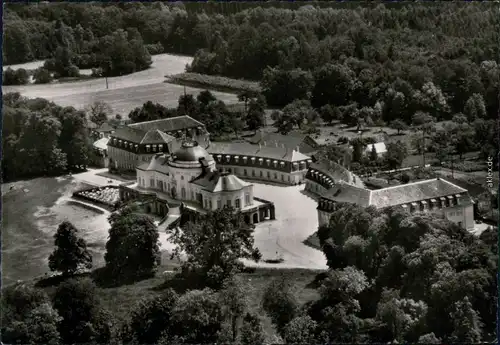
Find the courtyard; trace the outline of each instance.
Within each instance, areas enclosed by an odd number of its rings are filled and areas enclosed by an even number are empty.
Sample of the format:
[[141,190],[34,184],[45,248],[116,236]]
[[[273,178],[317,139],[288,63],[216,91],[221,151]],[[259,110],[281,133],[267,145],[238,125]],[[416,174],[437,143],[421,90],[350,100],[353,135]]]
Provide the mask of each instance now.
[[[327,268],[325,255],[321,251],[304,244],[305,240],[318,229],[318,221],[316,209],[317,205],[316,201],[304,193],[304,185],[294,186],[279,186],[253,182],[255,196],[274,202],[276,211],[276,220],[257,223],[254,234],[255,246],[262,252],[262,260],[258,263],[246,260],[244,261],[247,266],[293,268],[322,269]],[[276,260],[282,259],[282,263],[265,263],[266,260]]]

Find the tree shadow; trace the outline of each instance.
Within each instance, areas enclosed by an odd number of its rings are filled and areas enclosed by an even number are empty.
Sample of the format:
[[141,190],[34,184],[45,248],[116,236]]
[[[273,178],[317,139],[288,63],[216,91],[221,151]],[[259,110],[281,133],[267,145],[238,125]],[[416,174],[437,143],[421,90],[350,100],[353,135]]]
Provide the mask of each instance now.
[[109,268],[105,267],[101,267],[96,269],[92,272],[91,277],[98,287],[103,288],[114,288],[126,285],[134,284],[140,281],[152,278],[156,275],[154,272],[137,275],[133,276],[121,275],[117,277],[110,272]]
[[314,289],[318,289],[321,285],[323,281],[323,280],[327,278],[327,272],[321,272],[316,275],[313,281],[312,281],[306,285],[306,288]]
[[177,273],[166,277],[164,282],[149,289],[153,291],[162,291],[168,289],[172,289],[179,294],[183,294],[191,290],[200,290],[208,286],[207,285],[203,278],[197,275],[193,274],[186,276],[181,273]]
[[45,278],[41,278],[36,282],[34,286],[38,288],[42,288],[55,287],[59,285],[67,280],[77,278],[91,277],[92,272],[83,272],[78,274],[70,275],[59,275],[49,276]]

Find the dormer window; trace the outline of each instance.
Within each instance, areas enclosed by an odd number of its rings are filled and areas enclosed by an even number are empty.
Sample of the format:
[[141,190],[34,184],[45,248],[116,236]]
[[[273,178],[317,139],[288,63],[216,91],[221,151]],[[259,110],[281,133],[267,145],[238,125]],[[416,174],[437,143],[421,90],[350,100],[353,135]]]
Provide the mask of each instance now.
[[255,157],[253,157],[251,159],[253,165],[255,162]]
[[243,158],[243,161],[246,165],[247,161],[247,157],[245,155]]
[[239,156],[234,156],[234,159],[237,164],[239,160]]
[[277,163],[278,163],[276,160],[274,161],[273,162],[274,167],[277,167]]
[[259,162],[261,166],[263,162],[263,158],[259,158]]
[[138,144],[135,144],[135,149],[137,152],[139,148]]
[[281,161],[280,160],[280,165],[283,166],[285,165],[285,162]]
[[222,156],[220,155],[218,155],[216,156],[218,161],[220,161]]
[[226,155],[226,161],[229,162],[230,162],[230,156],[228,155]]
[[153,145],[153,152],[157,152],[157,145]]
[[448,202],[450,207],[455,205],[454,204],[453,202],[454,200],[453,196],[447,196]]
[[446,203],[446,198],[444,197],[440,197],[441,207],[441,208],[445,208],[447,206]]
[[158,147],[160,152],[164,151],[163,150],[163,144],[159,144]]
[[146,152],[148,152],[148,154],[151,150],[151,146],[150,145],[146,145]]
[[271,159],[266,159],[266,162],[269,167],[271,162],[270,160]]

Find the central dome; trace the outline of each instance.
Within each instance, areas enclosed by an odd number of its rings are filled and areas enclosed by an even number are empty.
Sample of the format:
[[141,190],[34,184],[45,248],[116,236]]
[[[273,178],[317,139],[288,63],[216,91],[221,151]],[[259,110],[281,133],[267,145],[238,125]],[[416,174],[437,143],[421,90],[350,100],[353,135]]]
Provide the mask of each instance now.
[[209,153],[196,142],[185,142],[178,150],[174,152],[173,157],[174,155],[174,161],[189,162],[199,162],[200,159],[209,157]]

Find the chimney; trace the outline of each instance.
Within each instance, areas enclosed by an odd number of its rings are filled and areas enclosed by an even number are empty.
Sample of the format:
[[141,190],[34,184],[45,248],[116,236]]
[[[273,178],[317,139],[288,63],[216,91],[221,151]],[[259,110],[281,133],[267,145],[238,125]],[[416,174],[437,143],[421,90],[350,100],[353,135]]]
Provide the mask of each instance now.
[[298,152],[300,152],[299,147],[298,145],[296,148],[297,153]]
[[266,141],[263,141],[264,148],[266,145]]
[[279,147],[277,140],[275,143],[277,148],[278,147]]
[[260,151],[262,147],[260,143],[259,144],[259,151]]

